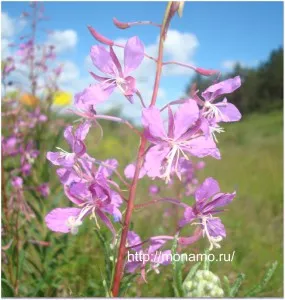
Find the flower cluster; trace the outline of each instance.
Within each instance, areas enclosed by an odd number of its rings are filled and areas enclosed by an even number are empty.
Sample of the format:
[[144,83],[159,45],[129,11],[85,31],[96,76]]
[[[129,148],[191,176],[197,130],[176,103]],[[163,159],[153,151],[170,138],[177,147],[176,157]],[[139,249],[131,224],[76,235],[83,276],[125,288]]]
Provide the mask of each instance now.
[[[224,132],[223,123],[240,121],[241,117],[239,110],[232,104],[227,101],[226,95],[232,93],[242,85],[239,76],[214,83],[201,93],[195,90],[188,98],[173,101],[161,108],[156,105],[156,97],[158,84],[156,80],[152,99],[148,105],[138,88],[136,79],[130,75],[146,58],[154,60],[158,65],[163,66],[162,57],[152,58],[145,52],[143,44],[137,36],[129,38],[124,45],[118,44],[89,27],[91,33],[102,45],[91,46],[90,56],[94,65],[103,75],[97,75],[91,70],[90,74],[97,82],[75,95],[75,113],[83,118],[82,123],[73,131],[72,125],[65,129],[64,136],[72,151],[47,152],[47,159],[53,164],[60,167],[57,172],[64,189],[65,195],[77,206],[70,208],[55,208],[46,217],[46,224],[52,231],[76,234],[84,218],[89,215],[99,227],[97,215],[112,232],[114,237],[118,233],[107,215],[112,216],[115,222],[122,219],[123,199],[126,199],[126,212],[122,229],[118,259],[121,260],[127,248],[135,253],[152,253],[174,239],[172,235],[154,236],[142,242],[138,234],[128,228],[134,205],[135,191],[138,181],[144,177],[166,184],[170,190],[176,179],[184,190],[179,196],[172,198],[157,198],[139,206],[143,207],[158,202],[171,203],[180,208],[183,215],[177,226],[179,232],[186,226],[191,225],[196,227],[193,234],[178,238],[178,245],[185,246],[192,244],[202,237],[209,239],[210,250],[220,247],[220,243],[226,236],[225,228],[217,214],[223,211],[223,207],[230,203],[237,193],[221,193],[218,182],[209,176],[200,185],[195,172],[205,167],[205,163],[199,159],[207,157],[222,159],[218,144],[218,134]],[[130,127],[140,138],[141,142],[137,160],[126,166],[124,173],[127,183],[117,169],[118,163],[115,159],[100,161],[87,154],[84,141],[92,124],[98,124],[99,119],[119,122]],[[116,88],[131,105],[137,101],[141,104],[141,117],[142,131],[137,130],[133,125],[119,117],[97,114],[98,107],[108,99]],[[168,261],[150,261],[148,269],[145,262],[130,261],[124,264],[118,262],[117,278],[121,277],[120,270],[122,264],[128,274],[140,269],[143,279],[149,270],[157,270],[159,264],[168,264]],[[160,190],[156,183],[151,183],[149,191],[150,197],[158,195]],[[204,76],[214,75],[214,71],[188,66]],[[124,59],[122,64],[115,52],[116,47],[124,48]],[[189,197],[194,195],[195,202],[192,206],[181,201],[183,196]],[[115,25],[121,28],[129,28],[132,23],[122,23],[115,19]],[[168,19],[161,36],[162,41],[165,37],[169,24]],[[172,18],[179,7],[174,6],[167,17]],[[167,112],[167,120],[163,119],[165,109]],[[119,184],[112,176],[119,178]],[[126,188],[129,194],[125,197]]]
[[[116,187],[117,185],[111,178],[113,171],[117,168],[118,164],[115,159],[109,159],[103,162],[99,162],[89,156],[86,152],[86,148],[84,141],[92,122],[86,121],[78,126],[74,133],[71,125],[65,129],[64,136],[70,147],[72,152],[67,152],[61,149],[60,152],[48,152],[47,157],[53,164],[60,167],[57,171],[57,173],[64,188],[65,194],[77,207],[75,208],[57,208],[51,211],[45,218],[47,225],[52,231],[76,234],[80,225],[82,224],[82,220],[87,216],[94,219],[98,227],[97,216],[102,220],[115,236],[115,229],[106,214],[112,215],[115,221],[121,220],[121,213],[119,208],[122,203],[122,199],[118,193],[111,189],[112,186]],[[98,164],[98,169],[94,166]]]
[[[37,42],[36,35],[39,22],[45,19],[44,14],[44,8],[42,4],[34,2],[29,4],[32,10],[31,12],[25,12],[21,16],[32,29],[30,33],[19,37],[19,42],[12,43],[8,45],[11,49],[11,55],[3,59],[1,72],[2,74],[1,82],[2,86],[2,117],[5,124],[3,128],[1,141],[3,182],[7,185],[7,196],[5,191],[5,209],[9,215],[18,210],[22,212],[27,219],[34,215],[25,198],[26,191],[32,193],[38,197],[40,196],[46,198],[50,195],[49,183],[45,182],[37,172],[37,163],[41,158],[41,146],[44,140],[42,137],[43,131],[49,124],[49,118],[51,106],[49,102],[51,97],[58,88],[56,82],[62,71],[62,67],[58,67],[54,69],[50,68],[49,64],[55,60],[55,46],[51,45],[42,45]],[[41,80],[45,76],[51,76],[52,80],[43,81]],[[39,94],[41,91],[47,91],[47,95],[46,100],[42,93],[40,98]],[[27,84],[22,80],[24,77]],[[9,219],[7,214],[6,222]],[[42,82],[42,87],[38,84]]]
[[[7,130],[5,129],[2,136],[2,144],[1,148],[2,154],[2,164],[13,165],[12,171],[11,169],[8,174],[3,175],[11,184],[12,189],[9,198],[8,207],[10,214],[17,208],[23,213],[28,220],[34,215],[25,200],[25,190],[34,190],[39,195],[46,198],[49,194],[49,187],[48,182],[33,186],[25,184],[24,188],[24,181],[30,181],[34,174],[33,167],[39,155],[39,151],[36,147],[35,143],[31,135],[31,131],[35,130],[37,126],[47,121],[46,115],[42,114],[39,107],[31,112],[23,110],[20,115],[17,110],[13,111],[12,109],[8,112],[1,114],[4,118],[11,115],[15,115],[15,121],[13,122],[7,123]],[[8,104],[12,108],[14,105],[13,101]]]
[[219,298],[224,296],[224,292],[222,288],[221,287],[221,282],[218,276],[215,275],[215,274],[208,270],[198,270],[195,275],[193,279],[185,282],[184,284],[185,294],[186,297],[215,297]]

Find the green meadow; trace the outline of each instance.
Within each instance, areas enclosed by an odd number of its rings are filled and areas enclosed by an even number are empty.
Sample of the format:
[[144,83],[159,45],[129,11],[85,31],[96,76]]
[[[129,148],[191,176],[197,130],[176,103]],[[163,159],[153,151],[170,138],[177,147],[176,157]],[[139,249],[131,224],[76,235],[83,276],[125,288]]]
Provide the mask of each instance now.
[[[277,297],[283,296],[283,134],[283,114],[279,111],[264,114],[254,114],[244,117],[240,123],[225,124],[226,132],[219,136],[219,145],[222,155],[222,160],[206,159],[206,168],[199,173],[199,178],[213,177],[218,180],[223,192],[231,192],[236,189],[237,196],[233,202],[221,216],[227,230],[227,237],[222,243],[222,248],[213,253],[235,253],[233,262],[213,262],[210,269],[222,278],[226,274],[232,283],[239,273],[246,273],[246,278],[239,295],[242,296],[260,280],[269,264],[277,260],[279,264],[273,277],[266,289],[260,296]],[[42,169],[42,177],[51,183],[51,196],[47,199],[28,198],[29,203],[41,212],[30,224],[26,224],[25,237],[52,242],[48,247],[25,243],[20,253],[21,266],[19,296],[55,296],[59,297],[106,296],[102,284],[104,277],[104,259],[93,221],[86,220],[76,236],[55,234],[46,229],[42,216],[53,208],[71,206],[70,202],[64,195],[53,166],[47,164],[44,159],[38,164]],[[138,142],[137,137],[130,134],[130,130],[125,126],[101,121],[105,136],[101,137],[99,128],[93,128],[87,140],[88,153],[98,159],[115,158],[120,162],[120,170],[135,159]],[[175,232],[174,222],[182,213],[169,204],[157,204],[134,211],[132,228],[144,239],[152,235],[171,234]],[[173,297],[171,266],[160,268],[161,274],[149,273],[147,285],[138,278],[136,284],[128,289],[126,296]],[[149,200],[148,187],[151,181],[143,178],[139,184],[136,203],[142,203]],[[202,252],[208,242],[203,239],[183,251],[189,253]],[[101,232],[111,243],[111,234],[101,225]],[[174,209],[175,213],[170,217],[164,217],[165,208]],[[162,194],[174,196],[174,191],[163,188]],[[188,231],[183,229],[183,235],[191,235],[193,230],[190,226]],[[62,141],[60,133],[57,146],[67,147]],[[193,263],[189,262],[185,264],[185,275]],[[41,149],[54,151],[55,144],[49,149]],[[191,198],[185,198],[184,201],[193,202]],[[55,133],[51,131],[45,138]]]

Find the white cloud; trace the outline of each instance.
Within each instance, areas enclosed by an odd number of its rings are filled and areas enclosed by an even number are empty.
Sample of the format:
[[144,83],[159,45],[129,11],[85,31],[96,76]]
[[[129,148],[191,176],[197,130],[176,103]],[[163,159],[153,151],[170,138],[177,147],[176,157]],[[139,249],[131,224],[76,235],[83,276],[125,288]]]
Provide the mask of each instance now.
[[71,61],[65,61],[61,63],[63,64],[63,70],[60,76],[59,80],[59,84],[66,84],[74,81],[75,80],[79,79],[80,75],[80,72],[76,65]]
[[11,49],[8,44],[14,43],[13,42],[17,34],[19,33],[23,30],[27,23],[25,19],[21,18],[17,19],[12,18],[6,13],[5,12],[1,12],[1,53],[3,58],[7,58],[6,57],[11,55],[12,54]]
[[1,53],[3,58],[5,58],[11,55],[11,50],[9,46],[10,42],[7,38],[2,38],[1,43]]
[[55,46],[55,50],[58,54],[59,53],[75,48],[76,45],[78,40],[77,33],[73,30],[70,29],[66,30],[62,30],[64,31],[57,30],[51,33],[48,38],[47,40],[47,44],[50,44]]
[[231,70],[234,68],[237,63],[241,64],[239,61],[235,60],[227,60],[223,61],[221,65],[222,65],[222,67],[226,69]]
[[[165,57],[167,60],[181,62],[187,64],[193,65],[193,57],[197,48],[199,45],[198,39],[194,34],[185,32],[180,32],[176,30],[169,30],[167,37],[165,41]],[[178,75],[191,74],[193,71],[190,69],[175,65],[168,65],[164,67],[164,75]]]
[[14,36],[15,32],[15,25],[14,21],[7,13],[3,12],[1,12],[1,28],[2,38],[10,38]]

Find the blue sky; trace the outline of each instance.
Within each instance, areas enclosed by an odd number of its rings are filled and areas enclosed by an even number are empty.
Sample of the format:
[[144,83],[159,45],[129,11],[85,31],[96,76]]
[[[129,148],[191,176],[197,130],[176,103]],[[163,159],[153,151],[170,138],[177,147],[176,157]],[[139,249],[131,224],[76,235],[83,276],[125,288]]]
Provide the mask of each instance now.
[[[266,59],[271,50],[283,45],[283,2],[186,2],[182,19],[175,17],[170,28],[174,31],[171,35],[166,58],[180,57],[200,67],[218,69],[224,72],[230,70],[232,63],[238,61],[245,66],[253,66]],[[85,26],[91,25],[104,35],[112,39],[126,39],[134,35],[138,35],[149,50],[153,49],[158,35],[158,28],[146,26],[137,26],[127,30],[118,30],[112,23],[112,16],[124,21],[149,20],[159,23],[165,8],[166,2],[45,2],[46,15],[51,18],[40,27],[62,32],[68,30],[74,31],[76,35],[76,43],[72,44],[66,51],[59,53],[59,59],[70,62],[76,66],[76,77],[80,77],[80,80],[74,79],[74,87],[82,88],[92,82],[88,75],[86,67],[86,58],[92,45],[96,43]],[[182,94],[191,75],[182,71],[170,70],[162,82],[160,104],[178,97]],[[27,2],[2,2],[2,12],[6,13],[14,22],[23,10],[27,10]],[[143,83],[143,88],[147,98],[152,86],[151,79]],[[144,78],[151,78],[150,69],[145,68],[140,75]],[[8,39],[14,39],[11,35]]]

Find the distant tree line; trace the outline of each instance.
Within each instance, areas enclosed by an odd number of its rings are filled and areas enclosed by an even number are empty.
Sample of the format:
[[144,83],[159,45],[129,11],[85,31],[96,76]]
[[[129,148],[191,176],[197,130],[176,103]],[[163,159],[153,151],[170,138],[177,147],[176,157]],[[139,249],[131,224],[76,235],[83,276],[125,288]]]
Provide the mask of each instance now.
[[[242,87],[235,92],[227,97],[229,101],[235,104],[244,113],[248,113],[257,111],[261,111],[263,112],[276,109],[281,109],[283,106],[283,48],[279,48],[271,52],[267,61],[260,63],[258,67],[254,68],[246,68],[237,63],[233,70],[220,78],[221,80],[233,77],[239,75],[242,81]],[[198,88],[201,92],[207,88],[208,86],[212,84],[212,78],[206,78],[196,74],[185,90],[188,95],[192,85],[196,83]]]

